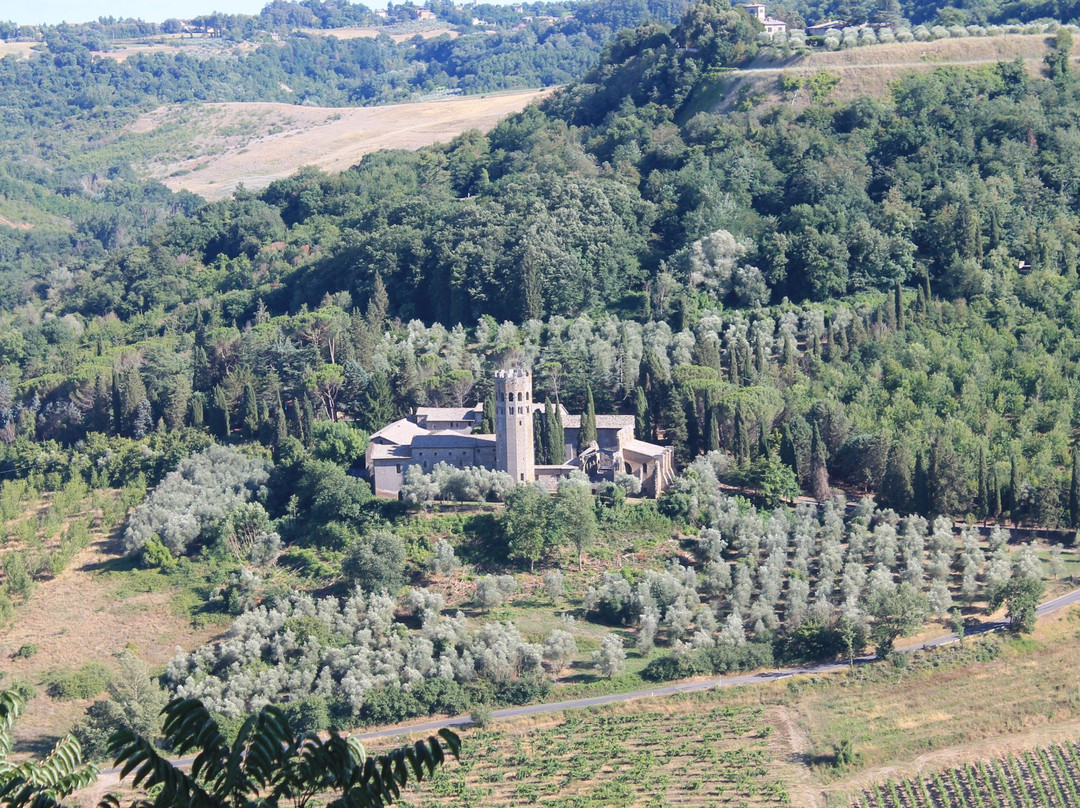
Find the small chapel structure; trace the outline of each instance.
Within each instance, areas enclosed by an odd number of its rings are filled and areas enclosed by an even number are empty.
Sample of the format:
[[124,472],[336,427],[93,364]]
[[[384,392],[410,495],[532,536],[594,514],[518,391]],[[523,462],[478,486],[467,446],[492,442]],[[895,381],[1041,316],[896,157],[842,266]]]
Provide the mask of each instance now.
[[495,372],[495,434],[474,434],[482,419],[483,404],[462,408],[418,407],[412,416],[392,422],[370,436],[366,457],[366,470],[377,496],[393,498],[399,496],[408,467],[419,466],[427,474],[441,461],[457,468],[480,467],[507,472],[517,483],[540,481],[553,491],[559,479],[577,470],[585,472],[593,482],[613,481],[619,472],[635,476],[641,483],[643,493],[658,498],[675,476],[672,449],[637,439],[633,415],[596,415],[596,441],[578,451],[582,415],[571,415],[559,404],[565,439],[565,463],[558,465],[536,465],[535,460],[533,417],[544,408],[532,399],[532,375],[528,370],[516,369]]

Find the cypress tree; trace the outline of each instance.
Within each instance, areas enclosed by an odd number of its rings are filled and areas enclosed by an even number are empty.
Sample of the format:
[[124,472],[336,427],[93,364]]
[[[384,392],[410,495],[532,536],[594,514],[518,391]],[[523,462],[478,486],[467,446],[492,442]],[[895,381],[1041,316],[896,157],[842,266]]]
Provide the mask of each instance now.
[[241,425],[244,437],[249,440],[253,439],[258,435],[259,423],[259,407],[257,398],[251,382],[244,384],[242,395],[242,421]]
[[1010,470],[1009,489],[1007,499],[1007,505],[1010,516],[1014,523],[1017,521],[1019,501],[1019,488],[1017,464],[1015,455],[1010,455]]
[[288,430],[285,413],[280,393],[278,392],[276,400],[275,410],[274,437],[274,446],[280,448],[284,443],[288,435]]
[[798,461],[798,456],[794,441],[792,437],[790,425],[785,424],[782,434],[779,456],[782,463],[789,467],[795,474],[797,480],[801,478]]
[[192,389],[196,392],[208,392],[210,388],[211,377],[209,361],[204,347],[197,343],[193,349],[192,358]]
[[314,411],[310,399],[305,395],[300,402],[300,413],[303,431],[303,441],[305,446],[309,448],[313,445],[313,424],[315,420]]
[[[370,433],[377,431],[392,421],[394,416],[394,402],[388,379],[383,373],[374,373],[363,393],[358,421],[361,428]],[[311,439],[309,434],[306,439]]]
[[228,439],[231,432],[230,411],[225,393],[222,386],[218,385],[213,388],[212,401],[212,410],[213,418],[211,424],[212,432],[222,440]]
[[720,449],[719,428],[716,410],[711,394],[707,394],[705,405],[705,447],[707,452],[715,451]]
[[918,452],[916,456],[914,473],[912,479],[912,505],[915,512],[923,514],[929,512],[929,483],[922,452]]
[[976,515],[981,519],[986,519],[989,509],[989,484],[987,463],[985,446],[980,445],[979,454],[978,481],[978,488],[976,506]]
[[733,433],[733,452],[737,461],[741,465],[747,463],[750,457],[750,440],[746,423],[743,414],[742,403],[737,403],[734,415]]
[[758,457],[762,458],[766,458],[770,455],[769,442],[769,438],[766,426],[763,420],[760,425],[758,447]]
[[1002,505],[1001,488],[998,479],[996,470],[993,470],[991,480],[991,502],[990,513],[995,519],[999,518],[1002,512]]
[[901,283],[897,279],[894,289],[894,299],[896,323],[899,330],[904,330],[904,314],[902,292]]
[[1069,523],[1070,527],[1074,528],[1080,527],[1080,453],[1074,445],[1072,455],[1072,466],[1069,493]]
[[813,427],[811,445],[811,486],[813,496],[821,503],[829,498],[829,485],[827,463],[827,457],[824,443],[816,422]]
[[597,442],[597,434],[595,404],[591,386],[587,384],[586,391],[586,409],[582,416],[578,442],[578,449],[579,453],[588,447],[592,442]]
[[637,386],[635,390],[635,432],[638,439],[647,440],[654,438],[651,427],[648,403],[643,387]]
[[493,434],[495,431],[495,404],[494,391],[484,400],[479,428],[479,434]]
[[189,425],[197,429],[202,428],[205,422],[203,395],[199,393],[193,395],[189,403],[188,416],[188,421]]
[[297,440],[306,446],[306,437],[304,427],[304,421],[299,400],[294,400],[292,409],[293,433]]
[[98,375],[95,381],[95,386],[93,404],[89,417],[88,430],[108,434],[110,428],[111,416],[110,392],[108,384],[103,375]]
[[685,412],[678,390],[675,386],[671,386],[666,397],[663,413],[663,425],[665,439],[669,442],[673,449],[676,461],[684,466],[689,460],[689,453],[687,445],[687,428]]
[[548,453],[548,430],[547,425],[549,422],[547,418],[548,412],[541,412],[537,409],[533,414],[533,434],[535,461],[538,465],[549,465],[550,461]]
[[112,377],[111,393],[112,403],[112,430],[113,434],[121,434],[123,430],[124,419],[123,418],[123,403],[119,375],[114,369]]
[[895,439],[891,445],[879,493],[879,497],[883,505],[893,508],[903,514],[912,511],[914,496],[911,467],[911,459],[906,444],[900,439]]
[[561,414],[561,408],[557,403],[553,407],[553,418],[549,432],[549,442],[550,463],[554,465],[562,465],[566,460],[565,432]]

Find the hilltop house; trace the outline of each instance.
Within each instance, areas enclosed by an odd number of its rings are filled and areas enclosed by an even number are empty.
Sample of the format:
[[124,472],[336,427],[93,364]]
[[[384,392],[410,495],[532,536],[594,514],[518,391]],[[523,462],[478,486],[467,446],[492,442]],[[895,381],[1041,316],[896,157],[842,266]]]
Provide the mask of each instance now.
[[566,462],[557,466],[535,464],[533,418],[543,408],[532,401],[532,379],[528,370],[499,371],[495,378],[496,434],[474,434],[482,419],[482,405],[463,408],[418,407],[412,416],[392,422],[370,436],[366,457],[366,473],[372,481],[377,496],[395,497],[399,494],[408,468],[415,465],[428,473],[440,462],[459,468],[473,467],[492,468],[509,473],[516,482],[540,481],[553,490],[558,480],[579,469],[594,481],[613,481],[617,473],[626,473],[638,478],[646,495],[659,496],[675,476],[672,449],[637,439],[633,415],[596,415],[597,440],[578,452],[582,415],[571,415],[559,404],[564,429]]
[[762,23],[766,34],[773,35],[787,32],[787,23],[771,17],[767,15],[765,5],[760,3],[753,3],[751,4],[743,4],[743,8],[752,16]]

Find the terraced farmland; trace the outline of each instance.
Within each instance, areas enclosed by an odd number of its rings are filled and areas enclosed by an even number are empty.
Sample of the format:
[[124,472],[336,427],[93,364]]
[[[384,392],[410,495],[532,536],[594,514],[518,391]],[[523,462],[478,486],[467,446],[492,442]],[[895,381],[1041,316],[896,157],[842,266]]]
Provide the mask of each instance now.
[[917,779],[887,782],[864,792],[852,808],[1007,808],[1069,808],[1080,804],[1080,751],[1074,742],[1067,743],[1026,752],[1007,758],[970,764]]
[[580,712],[560,715],[544,725],[521,724],[504,729],[470,732],[463,738],[465,751],[462,765],[448,767],[408,803],[416,808],[493,805],[508,806],[540,805],[555,808],[590,808],[602,806],[698,806],[730,804],[748,807],[789,805],[790,799],[776,771],[776,761],[769,748],[770,729],[761,706],[726,706],[716,703],[715,696],[703,695],[651,703],[635,702],[632,713]]

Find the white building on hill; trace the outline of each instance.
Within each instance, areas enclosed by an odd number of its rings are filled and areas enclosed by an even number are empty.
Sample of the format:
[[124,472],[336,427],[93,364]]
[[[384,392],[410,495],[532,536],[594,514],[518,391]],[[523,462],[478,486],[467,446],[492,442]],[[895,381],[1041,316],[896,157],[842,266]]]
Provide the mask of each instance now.
[[751,4],[743,4],[743,8],[752,16],[762,23],[766,34],[773,35],[779,33],[784,33],[788,30],[786,22],[771,17],[767,15],[765,5],[760,3],[753,3]]
[[418,408],[412,416],[393,422],[370,436],[365,465],[377,496],[396,497],[400,492],[408,467],[416,465],[428,473],[440,462],[459,468],[474,467],[493,468],[508,473],[517,482],[544,481],[552,490],[559,479],[579,468],[595,481],[612,480],[620,472],[633,475],[641,482],[643,492],[656,498],[675,476],[672,449],[635,438],[635,417],[627,415],[596,415],[597,440],[578,454],[582,415],[571,415],[559,404],[564,430],[566,463],[553,466],[535,465],[533,417],[544,408],[532,400],[532,379],[529,370],[498,371],[495,378],[496,434],[474,434],[482,419],[482,404],[469,408]]

